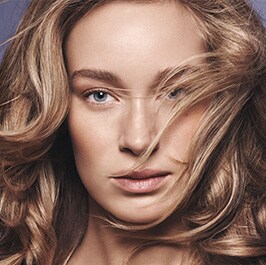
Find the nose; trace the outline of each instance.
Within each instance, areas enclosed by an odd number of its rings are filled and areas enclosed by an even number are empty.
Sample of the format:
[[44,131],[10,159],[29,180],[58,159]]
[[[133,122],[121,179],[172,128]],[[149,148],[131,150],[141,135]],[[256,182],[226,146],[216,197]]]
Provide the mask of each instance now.
[[[139,156],[145,152],[153,141],[156,134],[154,114],[152,108],[143,98],[139,98],[132,101],[130,105],[127,109],[124,114],[124,121],[122,126],[121,133],[119,141],[119,147],[120,151],[124,152],[129,153],[135,156]],[[158,149],[158,144],[153,151],[153,152]]]

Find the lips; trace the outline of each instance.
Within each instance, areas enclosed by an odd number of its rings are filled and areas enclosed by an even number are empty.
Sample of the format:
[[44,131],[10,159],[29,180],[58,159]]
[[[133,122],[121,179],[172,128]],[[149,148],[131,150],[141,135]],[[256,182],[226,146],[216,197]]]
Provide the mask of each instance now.
[[123,190],[130,193],[149,193],[154,191],[158,189],[162,186],[170,172],[157,170],[147,169],[139,171],[134,171],[126,175],[119,176],[111,178],[112,182],[117,186]]

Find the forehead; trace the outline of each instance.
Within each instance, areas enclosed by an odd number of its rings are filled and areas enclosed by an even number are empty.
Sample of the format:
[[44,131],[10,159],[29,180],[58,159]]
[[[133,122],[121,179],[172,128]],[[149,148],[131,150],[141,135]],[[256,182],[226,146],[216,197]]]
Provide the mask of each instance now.
[[203,44],[198,26],[194,20],[192,15],[180,4],[173,1],[155,1],[150,2],[138,1],[115,1],[97,8],[79,20],[70,33],[66,45],[66,54],[69,72],[85,68],[98,68],[114,72],[120,75],[123,68],[123,74],[127,73],[126,77],[130,77],[130,73],[138,74],[142,77],[150,72],[151,75],[170,67],[174,67],[203,51]]

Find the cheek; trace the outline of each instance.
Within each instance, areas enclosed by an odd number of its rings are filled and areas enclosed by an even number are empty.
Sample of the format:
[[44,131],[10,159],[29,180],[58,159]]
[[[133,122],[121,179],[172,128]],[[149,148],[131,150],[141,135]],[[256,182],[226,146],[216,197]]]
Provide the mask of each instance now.
[[106,129],[106,127],[96,119],[88,114],[85,109],[82,108],[74,102],[70,111],[68,118],[68,126],[73,148],[74,155],[77,167],[88,164],[89,161],[92,166],[97,157],[98,157],[104,153],[104,149],[106,149],[106,145],[108,140],[106,135],[103,134]]
[[86,157],[91,153],[98,150],[93,150],[95,145],[96,146],[100,146],[101,140],[100,142],[101,137],[98,137],[98,132],[92,129],[90,125],[92,125],[90,123],[86,123],[82,115],[75,115],[75,111],[72,110],[69,115],[68,119],[68,123],[71,140],[75,157],[77,156],[82,157]]
[[205,112],[208,105],[207,102],[203,102],[192,108],[188,111],[182,115],[171,124],[167,130],[163,139],[162,144],[169,147],[168,150],[169,155],[181,161],[187,160],[186,156],[187,156],[190,145],[193,137]]
[[87,176],[93,174],[99,174],[107,170],[108,163],[113,156],[117,149],[117,142],[119,126],[117,115],[113,112],[107,112],[101,111],[97,112],[90,110],[86,102],[73,95],[72,98],[71,107],[68,118],[68,126],[73,148],[74,156],[77,169],[81,177]]

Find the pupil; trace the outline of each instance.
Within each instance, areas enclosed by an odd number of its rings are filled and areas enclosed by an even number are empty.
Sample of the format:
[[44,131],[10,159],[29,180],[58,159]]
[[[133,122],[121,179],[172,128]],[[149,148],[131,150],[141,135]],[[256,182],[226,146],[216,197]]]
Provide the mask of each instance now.
[[177,96],[178,92],[176,89],[175,91],[174,91],[170,93],[170,97],[172,98]]
[[106,99],[107,95],[105,92],[99,92],[95,94],[94,95],[94,99],[97,101],[104,101]]
[[177,89],[173,91],[169,94],[169,98],[175,98],[181,93],[181,89]]

